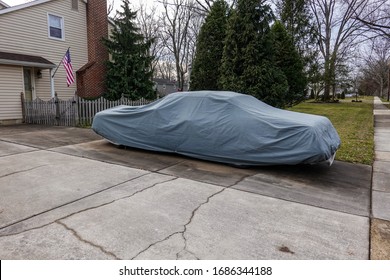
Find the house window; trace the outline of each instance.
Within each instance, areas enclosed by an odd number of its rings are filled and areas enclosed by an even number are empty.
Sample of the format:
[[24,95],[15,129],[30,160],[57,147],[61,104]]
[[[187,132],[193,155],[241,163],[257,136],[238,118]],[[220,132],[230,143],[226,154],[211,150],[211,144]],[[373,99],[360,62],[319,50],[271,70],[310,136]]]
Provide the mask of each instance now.
[[73,10],[78,11],[78,0],[73,0],[71,1],[72,9]]
[[48,26],[49,38],[64,40],[64,24],[63,17],[50,14],[48,14]]

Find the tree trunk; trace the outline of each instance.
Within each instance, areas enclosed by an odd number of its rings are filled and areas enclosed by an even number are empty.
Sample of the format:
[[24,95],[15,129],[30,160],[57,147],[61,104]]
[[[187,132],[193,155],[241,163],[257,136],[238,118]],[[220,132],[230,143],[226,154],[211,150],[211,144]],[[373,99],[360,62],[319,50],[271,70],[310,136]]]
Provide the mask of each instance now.
[[331,74],[330,65],[329,61],[326,61],[325,64],[324,82],[324,90],[323,101],[329,101],[330,97],[331,81]]

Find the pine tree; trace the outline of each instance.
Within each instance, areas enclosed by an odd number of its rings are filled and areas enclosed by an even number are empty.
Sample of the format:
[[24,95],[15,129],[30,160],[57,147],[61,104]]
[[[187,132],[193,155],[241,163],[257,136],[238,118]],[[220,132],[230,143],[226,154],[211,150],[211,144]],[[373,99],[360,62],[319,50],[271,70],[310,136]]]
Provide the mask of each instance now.
[[107,91],[104,96],[108,99],[113,100],[119,99],[122,95],[133,100],[139,99],[142,97],[149,99],[154,98],[152,76],[152,71],[150,67],[153,57],[149,56],[148,52],[151,42],[146,40],[135,23],[136,16],[136,12],[131,11],[129,4],[129,0],[123,0],[122,8],[124,12],[118,12],[117,16],[114,20],[114,28],[109,38],[103,40],[111,56],[111,60],[107,64],[107,70],[106,81]]
[[280,21],[276,21],[271,29],[272,34],[275,63],[283,72],[287,79],[289,88],[288,94],[286,95],[285,104],[290,106],[303,101],[306,95],[307,80],[304,71],[303,62],[293,43],[293,39],[289,35],[283,25]]
[[228,7],[227,3],[223,0],[217,0],[213,5],[201,28],[198,39],[196,53],[191,76],[191,90],[218,90],[222,88],[219,84],[220,76],[220,72],[224,42],[226,30]]
[[283,72],[275,65],[273,52],[272,37],[270,31],[270,22],[274,19],[272,11],[269,5],[264,4],[264,1],[254,0],[239,0],[236,9],[229,20],[223,55],[221,82],[224,89],[236,91],[252,95],[261,100],[273,106],[281,107],[285,107],[285,98],[288,88],[286,78]]
[[313,16],[310,9],[310,0],[278,0],[276,4],[278,17],[286,29],[287,32],[292,39],[295,46],[302,60],[307,78],[311,83],[315,83],[315,77],[320,74],[316,72],[319,68],[317,58],[319,56],[316,37],[317,33],[313,23]]
[[287,32],[292,39],[295,46],[302,57],[309,55],[309,48],[312,49],[315,45],[315,29],[312,23],[312,17],[309,6],[310,1],[306,0],[278,0],[276,5],[278,15]]

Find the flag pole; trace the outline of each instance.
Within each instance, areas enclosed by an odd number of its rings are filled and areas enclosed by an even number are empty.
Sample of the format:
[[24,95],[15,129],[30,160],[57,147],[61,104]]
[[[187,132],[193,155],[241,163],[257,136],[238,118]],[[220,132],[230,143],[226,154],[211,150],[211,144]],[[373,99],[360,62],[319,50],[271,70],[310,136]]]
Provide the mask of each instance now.
[[54,72],[52,76],[53,79],[57,71],[63,60],[63,59],[69,50],[70,48],[69,46],[67,50],[65,53],[59,63]]

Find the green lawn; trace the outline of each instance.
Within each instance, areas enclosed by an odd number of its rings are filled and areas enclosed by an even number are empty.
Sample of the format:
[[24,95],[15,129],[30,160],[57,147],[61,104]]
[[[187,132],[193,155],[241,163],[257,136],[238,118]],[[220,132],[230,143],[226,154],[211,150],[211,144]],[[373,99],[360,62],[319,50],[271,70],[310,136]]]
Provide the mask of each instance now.
[[330,119],[337,131],[341,139],[341,146],[336,155],[336,159],[342,161],[372,165],[374,158],[374,138],[373,105],[373,97],[365,97],[362,103],[351,102],[352,99],[348,99],[342,100],[338,103],[314,103],[307,101],[289,109],[293,111],[313,114],[326,116]]

